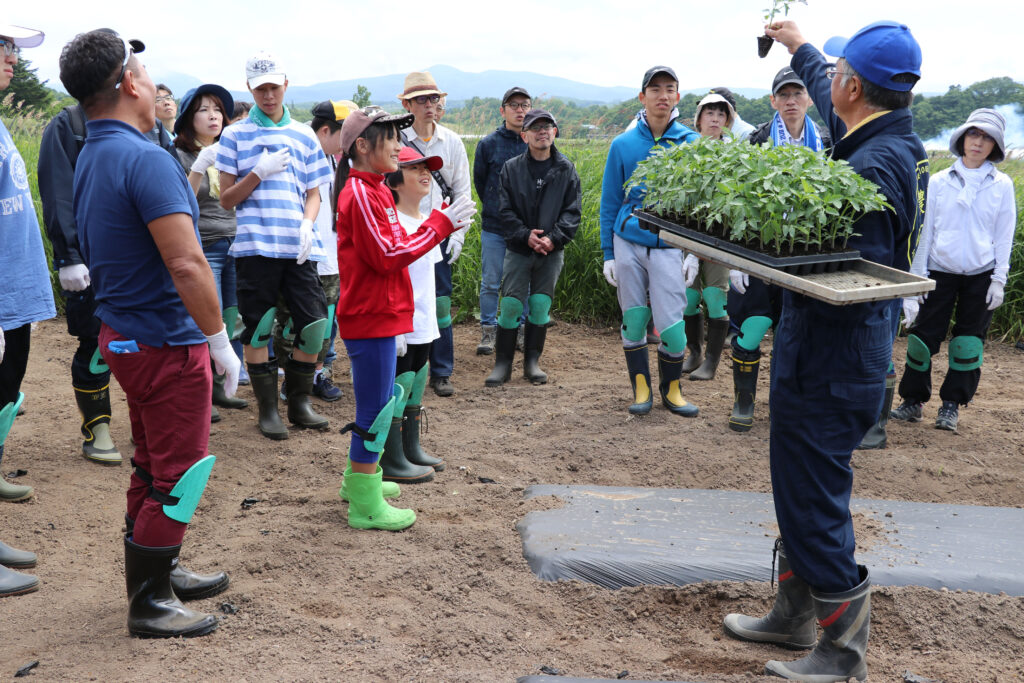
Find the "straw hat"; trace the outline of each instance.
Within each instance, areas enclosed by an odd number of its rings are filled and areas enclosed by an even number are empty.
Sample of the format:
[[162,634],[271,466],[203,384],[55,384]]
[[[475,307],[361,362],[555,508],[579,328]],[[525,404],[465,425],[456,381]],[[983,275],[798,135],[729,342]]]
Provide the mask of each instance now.
[[403,93],[397,95],[398,100],[405,100],[418,96],[436,94],[443,97],[448,94],[440,90],[429,71],[411,72],[405,77]]

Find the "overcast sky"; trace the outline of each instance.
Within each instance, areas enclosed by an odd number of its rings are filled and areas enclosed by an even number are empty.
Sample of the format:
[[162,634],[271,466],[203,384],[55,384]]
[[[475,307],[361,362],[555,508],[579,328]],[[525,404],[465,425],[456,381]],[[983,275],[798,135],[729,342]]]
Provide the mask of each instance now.
[[[518,0],[499,4],[467,0],[360,2],[333,0],[290,2],[278,0],[141,2],[62,0],[4,0],[0,21],[41,29],[48,35],[42,46],[25,52],[43,78],[59,84],[58,58],[62,46],[78,32],[106,26],[147,43],[144,62],[155,81],[165,72],[179,72],[242,91],[246,58],[263,47],[276,53],[285,65],[292,85],[408,72],[443,63],[472,73],[492,69],[540,72],[598,85],[638,87],[643,71],[655,64],[668,64],[678,72],[682,89],[710,86],[769,88],[774,73],[789,60],[784,48],[777,44],[766,59],[757,59],[755,36],[762,31],[762,10],[771,0],[720,0],[700,3],[651,1],[636,4],[623,0]],[[1024,20],[1024,3],[1017,0],[980,0],[970,3],[935,0],[859,0],[855,2],[810,0],[808,5],[795,4],[790,13],[810,42],[820,48],[830,35],[850,35],[862,26],[882,18],[906,22],[923,47],[923,77],[916,91],[943,92],[952,84],[966,85],[995,75],[1024,79],[1024,52],[1020,43]]]

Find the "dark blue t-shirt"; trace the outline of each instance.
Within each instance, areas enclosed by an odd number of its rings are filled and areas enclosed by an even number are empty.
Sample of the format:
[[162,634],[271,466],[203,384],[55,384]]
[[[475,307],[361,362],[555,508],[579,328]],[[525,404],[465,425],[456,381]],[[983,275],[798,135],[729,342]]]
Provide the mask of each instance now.
[[198,244],[198,205],[181,165],[164,150],[153,144],[137,129],[119,120],[102,119],[87,122],[88,136],[75,170],[74,207],[83,258],[88,267],[97,303],[96,316],[124,337],[152,346],[195,344],[205,342],[204,336],[185,308],[148,228],[148,222],[175,213],[185,213],[191,216]]

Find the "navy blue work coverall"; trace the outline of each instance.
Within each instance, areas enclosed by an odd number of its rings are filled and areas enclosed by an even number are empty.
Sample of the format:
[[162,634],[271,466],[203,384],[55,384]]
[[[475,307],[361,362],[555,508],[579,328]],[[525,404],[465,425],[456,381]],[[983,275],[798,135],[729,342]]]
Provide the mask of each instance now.
[[[843,592],[861,583],[854,554],[855,542],[849,507],[853,481],[850,456],[878,416],[884,392],[885,378],[892,354],[894,311],[890,301],[834,306],[788,291],[784,292],[781,318],[774,339],[770,388],[770,466],[776,514],[787,556],[794,572],[815,589],[829,593]],[[862,125],[845,138],[846,128],[832,108],[825,57],[808,43],[796,51],[790,64],[805,83],[833,138],[832,158],[847,160],[861,176],[877,184],[893,208],[868,214],[856,222],[849,245],[860,250],[862,258],[908,271],[923,220],[929,166],[923,144],[913,132],[910,109],[893,110]]]

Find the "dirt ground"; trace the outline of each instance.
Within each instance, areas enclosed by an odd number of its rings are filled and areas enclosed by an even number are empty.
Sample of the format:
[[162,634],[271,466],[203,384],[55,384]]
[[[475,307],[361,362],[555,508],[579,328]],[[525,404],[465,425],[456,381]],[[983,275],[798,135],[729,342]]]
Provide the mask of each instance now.
[[[315,406],[333,420],[330,432],[293,432],[287,442],[266,441],[256,430],[254,402],[212,426],[210,449],[219,459],[181,555],[185,564],[197,570],[225,569],[233,581],[227,593],[192,605],[219,613],[225,602],[236,608],[208,638],[159,641],[133,639],[127,635],[121,534],[128,466],[104,467],[83,459],[68,366],[74,346],[60,319],[42,323],[36,332],[25,386],[27,414],[18,419],[9,438],[2,471],[28,470],[17,481],[35,486],[36,498],[24,504],[0,504],[0,539],[39,554],[40,591],[0,601],[0,678],[37,659],[33,680],[509,681],[545,666],[576,677],[711,681],[756,681],[766,660],[794,658],[790,652],[724,638],[719,622],[728,611],[760,613],[771,607],[769,583],[712,582],[684,587],[648,587],[610,591],[583,583],[541,583],[527,569],[515,525],[528,511],[557,505],[551,498],[523,502],[523,488],[535,483],[711,488],[769,492],[766,361],[762,370],[754,430],[740,435],[726,428],[732,401],[728,359],[712,382],[683,382],[686,395],[702,409],[698,419],[679,419],[658,406],[647,417],[630,417],[624,359],[614,331],[560,323],[550,330],[542,365],[551,376],[548,385],[535,387],[523,381],[518,357],[513,382],[499,390],[482,387],[493,360],[473,355],[479,329],[473,324],[456,325],[456,396],[445,400],[428,393],[429,428],[423,443],[449,465],[432,483],[403,487],[401,502],[418,510],[418,522],[401,533],[354,531],[345,524],[345,505],[337,498],[349,438],[337,432],[354,414],[345,359],[336,364],[336,381],[346,389],[340,402]],[[989,343],[977,400],[962,411],[959,436],[931,428],[938,401],[927,404],[923,424],[890,426],[888,450],[855,454],[856,497],[1024,507],[1024,354],[1007,344]],[[872,681],[901,681],[907,671],[944,682],[1024,679],[1024,597],[883,587],[875,588],[868,662]],[[123,452],[130,448],[125,401],[116,387],[112,431]],[[1024,542],[1022,529],[1006,529],[1007,544]],[[244,510],[241,501],[251,497],[260,501]],[[944,351],[934,365],[946,367]]]

